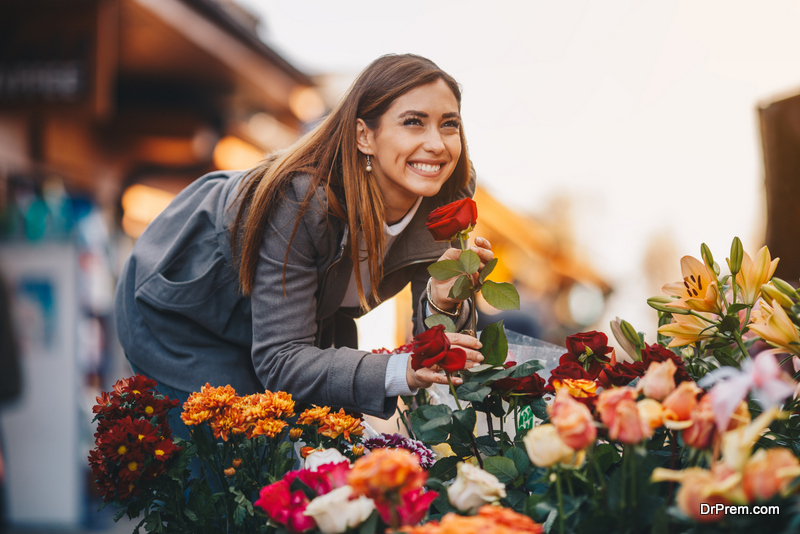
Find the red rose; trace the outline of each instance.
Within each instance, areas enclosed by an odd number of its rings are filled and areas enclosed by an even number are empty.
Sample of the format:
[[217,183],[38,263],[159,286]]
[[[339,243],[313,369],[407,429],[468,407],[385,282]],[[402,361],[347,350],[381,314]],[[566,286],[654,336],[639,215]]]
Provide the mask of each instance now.
[[603,332],[591,331],[576,334],[572,336],[568,336],[566,340],[567,349],[571,353],[578,356],[582,355],[587,352],[587,348],[591,349],[592,353],[598,356],[603,356],[612,351],[612,348],[608,346],[608,338]]
[[412,357],[412,369],[417,370],[423,367],[431,366],[425,362],[449,350],[450,348],[450,342],[445,333],[445,329],[443,325],[438,325],[428,330],[423,332],[414,338],[412,342],[413,350]]
[[684,381],[693,380],[686,370],[684,362],[681,357],[670,350],[658,344],[646,345],[642,350],[642,361],[645,369],[649,368],[650,363],[655,362],[662,362],[671,359],[676,366],[677,370],[674,377],[676,385]]
[[605,389],[609,389],[613,387],[619,387],[627,385],[636,378],[644,375],[646,368],[642,362],[620,362],[612,366],[607,366],[602,369],[598,375],[596,381]]
[[[600,332],[594,331],[581,333],[567,337],[566,342],[568,352],[561,356],[559,363],[564,364],[568,362],[574,362],[582,366],[588,373],[591,379],[595,379],[606,366],[616,364],[616,359],[613,352],[613,348],[607,345],[608,339],[606,335]],[[611,353],[610,357],[605,355]]]
[[462,232],[471,230],[475,225],[477,221],[477,204],[470,198],[464,198],[433,210],[428,216],[427,221],[427,227],[435,241],[451,241],[457,238],[458,234]]
[[545,392],[552,393],[556,393],[552,382],[557,379],[579,379],[594,380],[585,369],[579,364],[573,361],[567,361],[569,362],[562,363],[552,371]]
[[[424,360],[421,362],[423,367],[432,367],[433,365],[437,365],[447,372],[454,372],[462,370],[466,363],[466,352],[457,346],[437,355]],[[412,368],[413,366],[413,359],[412,361]]]
[[[513,394],[529,397],[540,397],[544,394],[545,380],[535,372],[530,375],[519,378],[508,377],[497,380],[491,384],[492,389],[507,395]],[[503,366],[507,368],[516,364],[516,362],[508,362]]]

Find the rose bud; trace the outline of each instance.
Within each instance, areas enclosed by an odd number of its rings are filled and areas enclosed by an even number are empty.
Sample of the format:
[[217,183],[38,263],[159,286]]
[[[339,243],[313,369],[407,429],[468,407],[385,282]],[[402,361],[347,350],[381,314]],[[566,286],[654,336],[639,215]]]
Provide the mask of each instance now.
[[637,391],[641,391],[646,397],[660,401],[663,399],[676,388],[674,376],[677,370],[676,366],[670,359],[662,362],[651,362],[647,371],[638,384]]
[[790,450],[782,447],[770,449],[760,449],[749,458],[744,466],[742,476],[742,487],[749,502],[757,501],[766,502],[779,493],[783,494],[789,485],[800,473],[800,463]]
[[224,474],[229,478],[235,476],[236,472],[236,471],[233,467],[229,467],[224,470]]
[[663,425],[663,409],[660,403],[654,399],[646,398],[637,402],[637,408],[641,419],[650,429],[654,430]]
[[497,502],[501,499],[506,497],[505,485],[501,483],[495,476],[471,464],[462,462],[457,465],[458,472],[455,482],[448,488],[447,492],[450,503],[459,511],[474,514],[481,506]]
[[428,215],[426,224],[427,228],[433,237],[435,241],[452,241],[457,238],[460,234],[469,232],[475,225],[477,221],[477,204],[470,198],[464,198],[438,208],[434,210]]
[[704,395],[700,400],[696,407],[691,411],[690,418],[691,426],[681,431],[681,437],[685,445],[692,448],[704,450],[710,447],[716,430],[715,421],[715,416],[709,395]]
[[575,455],[575,450],[568,446],[560,437],[556,428],[553,424],[542,424],[529,431],[523,439],[529,458],[534,465],[545,468],[550,467],[558,463],[572,463]]
[[555,401],[546,408],[551,420],[559,435],[566,445],[576,450],[581,450],[594,443],[597,433],[592,414],[586,406],[572,397],[567,389],[559,388],[557,392]]
[[242,463],[242,459],[241,458],[237,458],[232,460],[232,466],[237,469],[241,467]]
[[664,412],[664,425],[668,428],[674,430],[679,430],[687,427],[691,425],[691,414],[698,403],[697,396],[704,391],[691,381],[685,381],[680,383],[676,389],[663,400],[662,405]]
[[425,362],[440,355],[450,349],[450,342],[445,333],[445,329],[443,325],[436,326],[417,335],[412,342],[414,349],[411,357],[413,370],[417,370],[428,366]]

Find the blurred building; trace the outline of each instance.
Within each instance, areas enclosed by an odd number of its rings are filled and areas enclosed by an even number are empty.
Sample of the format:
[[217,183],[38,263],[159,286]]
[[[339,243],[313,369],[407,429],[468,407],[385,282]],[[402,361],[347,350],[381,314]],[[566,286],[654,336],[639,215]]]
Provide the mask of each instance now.
[[120,375],[114,364],[122,361],[113,330],[113,287],[117,269],[129,246],[119,229],[134,239],[179,190],[203,173],[220,168],[243,168],[267,151],[287,146],[326,111],[312,81],[256,36],[257,19],[228,0],[6,0],[0,3],[0,266],[9,280],[22,351],[22,398],[0,412],[7,469],[8,514],[12,524],[74,527],[92,519],[98,503],[91,500],[86,457],[92,445],[91,410],[95,395]]

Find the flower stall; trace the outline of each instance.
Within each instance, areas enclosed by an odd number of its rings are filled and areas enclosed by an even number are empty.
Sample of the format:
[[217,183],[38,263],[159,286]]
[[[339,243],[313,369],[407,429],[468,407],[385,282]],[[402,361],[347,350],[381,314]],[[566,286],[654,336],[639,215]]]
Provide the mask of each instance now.
[[[205,387],[182,406],[181,420],[191,429],[191,441],[173,437],[165,418],[176,403],[157,393],[157,383],[139,376],[118,382],[113,391],[98,398],[96,446],[88,458],[106,501],[119,508],[118,516],[142,517],[140,525],[149,532],[404,533],[598,533],[800,532],[800,430],[797,395],[800,360],[800,295],[791,284],[773,277],[777,262],[764,247],[752,258],[735,238],[724,271],[704,244],[698,259],[686,255],[681,261],[683,280],[663,286],[664,295],[647,300],[660,321],[656,340],[648,340],[628,321],[616,319],[609,328],[623,352],[613,350],[605,333],[594,331],[570,336],[556,366],[517,357],[501,322],[479,332],[484,363],[466,370],[463,349],[452,347],[445,333],[457,327],[447,315],[430,315],[428,330],[395,351],[411,353],[413,368],[430,367],[447,375],[452,404],[422,391],[405,401],[399,418],[407,435],[371,433],[357,415],[318,406],[297,407],[289,394],[280,391],[240,397],[230,387]],[[456,278],[450,296],[474,298],[479,291],[490,305],[506,310],[520,305],[514,286],[489,280],[497,259],[484,266],[466,245],[478,209],[466,202],[430,214],[435,239],[459,241],[460,259],[435,262],[428,271],[439,280]],[[474,331],[474,315],[461,331]]]

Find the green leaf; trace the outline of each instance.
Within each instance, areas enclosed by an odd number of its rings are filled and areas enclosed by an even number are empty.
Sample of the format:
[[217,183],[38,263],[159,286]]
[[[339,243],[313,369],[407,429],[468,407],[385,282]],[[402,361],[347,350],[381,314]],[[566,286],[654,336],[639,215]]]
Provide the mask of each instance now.
[[491,388],[484,385],[477,381],[463,383],[456,391],[459,399],[472,402],[480,402],[484,400],[487,395],[491,392]]
[[[413,430],[418,439],[428,443],[441,443],[445,441],[449,433],[451,409],[445,405],[424,405],[410,413],[410,418]],[[433,420],[438,422],[435,424],[428,424]]]
[[429,274],[434,278],[441,281],[447,280],[464,273],[465,272],[462,263],[458,260],[443,260],[434,263],[429,266],[428,269]]
[[500,451],[500,445],[492,437],[487,435],[483,435],[476,438],[476,444],[478,447],[479,452],[486,456],[492,456],[497,455]]
[[520,307],[520,297],[515,287],[509,283],[497,283],[487,279],[483,285],[481,290],[484,298],[490,305],[500,310],[518,310]]
[[512,460],[518,472],[524,475],[531,467],[531,462],[526,452],[518,448],[514,447],[505,451],[504,456]]
[[467,275],[462,275],[458,278],[457,278],[450,291],[448,297],[454,299],[463,300],[470,297],[470,283],[469,279]]
[[459,410],[452,412],[452,435],[463,443],[468,444],[472,438],[477,419],[476,413],[473,408],[466,408],[468,409]]
[[459,255],[459,260],[464,268],[464,272],[471,274],[477,272],[480,265],[480,259],[476,253],[470,250],[465,250]]
[[509,376],[513,378],[521,378],[532,375],[536,371],[543,369],[543,366],[541,360],[529,360],[514,366],[510,370]]
[[435,478],[444,482],[453,479],[457,473],[457,466],[461,459],[455,456],[452,456],[439,459],[429,470],[427,475],[431,478]]
[[481,333],[480,338],[482,345],[480,351],[484,358],[484,363],[494,366],[502,366],[506,359],[508,352],[508,341],[504,329],[502,321],[486,326]]
[[372,534],[378,531],[377,526],[379,516],[377,510],[374,510],[364,523],[359,527],[359,534]]
[[494,258],[487,264],[485,266],[480,272],[479,277],[479,284],[483,284],[486,279],[491,273],[494,269],[498,262],[498,258]]
[[741,311],[749,307],[749,305],[741,303],[735,303],[737,304],[732,304],[728,307],[727,312],[728,315],[738,314]]
[[493,456],[484,459],[484,470],[497,477],[501,483],[508,484],[519,476],[519,473],[513,460],[507,457]]
[[547,404],[542,397],[536,399],[529,405],[531,408],[535,416],[543,421],[548,421],[549,417],[546,410]]
[[429,316],[424,320],[425,324],[428,328],[432,328],[438,325],[444,325],[446,332],[456,333],[456,328],[455,324],[452,319],[445,315],[439,314],[434,314]]

